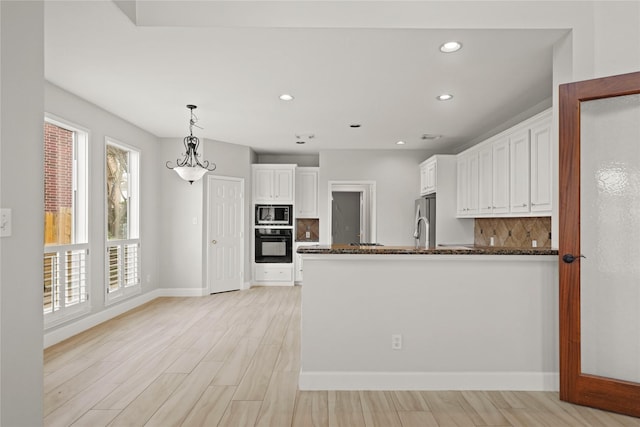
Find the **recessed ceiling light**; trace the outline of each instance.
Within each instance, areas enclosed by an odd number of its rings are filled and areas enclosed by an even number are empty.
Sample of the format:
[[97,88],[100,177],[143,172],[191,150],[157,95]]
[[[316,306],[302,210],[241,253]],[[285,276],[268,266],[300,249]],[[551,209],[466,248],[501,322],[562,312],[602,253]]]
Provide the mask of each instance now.
[[303,140],[298,140],[297,139],[296,144],[304,144],[307,142]]
[[295,98],[291,95],[286,93],[279,96],[279,99],[285,101],[291,101]]
[[461,49],[462,45],[462,44],[456,41],[452,41],[444,43],[440,47],[440,51],[444,53],[452,53],[457,51]]
[[398,141],[397,140],[396,145],[404,145],[406,144],[405,141],[404,141],[400,140],[402,141]]
[[437,95],[436,99],[441,101],[445,101],[449,100],[453,98],[453,95],[449,94],[442,94],[438,96]]
[[355,123],[348,125],[352,128],[360,128],[361,126],[361,124]]

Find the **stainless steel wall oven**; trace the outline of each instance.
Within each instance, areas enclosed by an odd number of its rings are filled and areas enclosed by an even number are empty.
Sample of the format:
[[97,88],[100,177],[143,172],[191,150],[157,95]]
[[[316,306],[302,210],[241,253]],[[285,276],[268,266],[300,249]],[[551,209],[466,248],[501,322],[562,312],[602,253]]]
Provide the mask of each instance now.
[[293,258],[292,253],[293,243],[292,228],[255,228],[255,263],[292,263]]

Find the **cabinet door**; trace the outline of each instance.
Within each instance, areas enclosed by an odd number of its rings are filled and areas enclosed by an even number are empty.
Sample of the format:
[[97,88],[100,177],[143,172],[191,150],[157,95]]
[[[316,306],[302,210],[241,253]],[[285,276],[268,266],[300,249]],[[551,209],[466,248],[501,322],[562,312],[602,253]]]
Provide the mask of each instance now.
[[530,210],[529,202],[530,204],[530,160],[529,129],[514,133],[510,137],[510,211],[513,213],[528,213]]
[[552,208],[552,166],[551,131],[551,125],[550,120],[538,125],[534,125],[531,130],[531,212],[551,212]]
[[274,198],[277,203],[293,202],[294,193],[293,192],[293,169],[276,169],[274,172]]
[[426,183],[425,194],[429,194],[435,192],[436,192],[437,180],[437,163],[435,159],[434,160],[426,164]]
[[456,172],[457,176],[457,216],[468,216],[468,159],[467,155],[462,155],[457,157],[457,168]]
[[493,143],[492,151],[493,159],[492,190],[492,207],[493,213],[509,213],[509,163],[510,159],[509,152],[509,138],[503,138]]
[[492,187],[493,177],[493,150],[491,145],[489,145],[478,152],[479,166],[478,190],[479,196],[479,214],[491,214],[493,211],[493,191]]
[[[295,271],[294,278],[295,282],[302,282],[303,278],[303,264],[302,255],[296,253],[295,256]],[[296,248],[297,250],[297,245]]]
[[427,165],[423,163],[420,167],[420,195],[426,195],[428,190],[428,186]]
[[258,202],[271,202],[274,196],[273,191],[274,173],[274,169],[258,169],[258,168],[253,171],[254,200]]
[[476,215],[479,211],[479,189],[478,185],[479,171],[479,158],[477,153],[473,153],[468,157],[467,168],[468,172],[467,181],[467,191],[468,209],[467,213],[470,215]]
[[299,218],[318,218],[318,170],[312,170],[298,169],[296,172],[296,181],[295,186],[296,200],[295,200],[297,216]]

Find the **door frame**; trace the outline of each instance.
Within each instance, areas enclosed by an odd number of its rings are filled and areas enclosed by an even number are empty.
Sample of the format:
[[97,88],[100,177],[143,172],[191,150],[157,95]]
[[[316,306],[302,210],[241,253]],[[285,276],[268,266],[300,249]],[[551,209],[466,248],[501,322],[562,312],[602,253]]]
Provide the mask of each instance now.
[[328,214],[327,218],[328,228],[328,238],[329,244],[332,244],[333,235],[332,232],[332,194],[334,191],[339,192],[357,192],[361,193],[362,202],[361,209],[361,228],[366,232],[366,240],[373,242],[377,242],[376,223],[376,185],[375,181],[328,181]]
[[573,403],[640,417],[640,384],[582,373],[581,366],[580,267],[580,262],[563,262],[563,256],[568,253],[579,257],[581,253],[580,236],[580,102],[634,94],[640,94],[640,72],[633,73],[559,85],[559,92],[559,284],[559,304],[560,390],[560,399]]
[[205,245],[203,264],[203,279],[204,277],[203,290],[205,295],[211,295],[210,277],[211,277],[209,262],[211,247],[209,243],[211,240],[211,231],[209,225],[210,207],[209,192],[212,182],[216,180],[238,182],[240,183],[241,199],[241,209],[240,213],[241,217],[240,222],[242,225],[240,248],[240,262],[242,270],[241,279],[240,290],[247,289],[246,282],[245,250],[246,230],[247,225],[245,222],[245,179],[241,177],[233,177],[217,175],[206,175],[206,179],[204,189],[204,225],[205,233],[203,233],[205,237],[203,244]]

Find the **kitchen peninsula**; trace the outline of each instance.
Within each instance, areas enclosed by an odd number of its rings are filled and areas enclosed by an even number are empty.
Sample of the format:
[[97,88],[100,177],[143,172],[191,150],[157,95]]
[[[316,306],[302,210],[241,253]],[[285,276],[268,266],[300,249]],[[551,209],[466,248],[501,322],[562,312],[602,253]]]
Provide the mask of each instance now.
[[301,353],[300,390],[420,389],[425,390],[475,389],[480,390],[556,390],[558,386],[557,303],[557,251],[547,248],[519,248],[456,246],[429,249],[395,246],[317,246],[299,247],[304,260],[305,278],[302,295]]

